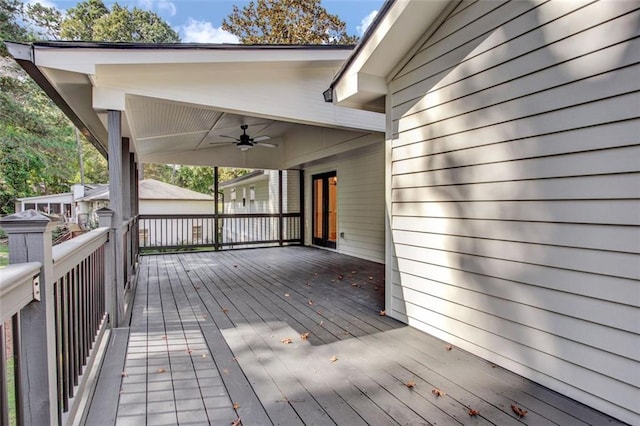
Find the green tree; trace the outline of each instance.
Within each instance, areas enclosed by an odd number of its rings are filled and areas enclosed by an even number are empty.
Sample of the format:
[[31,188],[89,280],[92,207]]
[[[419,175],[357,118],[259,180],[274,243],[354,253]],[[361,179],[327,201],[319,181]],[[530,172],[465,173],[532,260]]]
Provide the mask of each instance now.
[[27,30],[18,23],[22,16],[22,3],[18,0],[0,0],[0,56],[4,57],[8,55],[5,45],[3,41],[6,40],[18,41],[27,39],[28,35]]
[[256,0],[241,9],[234,5],[232,13],[222,21],[222,29],[236,35],[243,44],[353,44],[357,41],[357,37],[348,35],[346,31],[346,25],[338,16],[328,13],[325,8],[321,6],[321,0]]
[[170,43],[175,43],[180,41],[178,34],[164,21],[155,13],[134,7],[132,11],[115,3],[110,9],[100,0],[88,0],[77,4],[74,8],[68,9],[66,17],[62,21],[60,34],[63,39],[71,40],[94,41],[125,42]]
[[62,19],[62,13],[54,7],[46,7],[39,3],[35,3],[33,4],[27,4],[25,15],[27,19],[31,24],[32,28],[31,30],[37,39],[58,39],[60,35]]

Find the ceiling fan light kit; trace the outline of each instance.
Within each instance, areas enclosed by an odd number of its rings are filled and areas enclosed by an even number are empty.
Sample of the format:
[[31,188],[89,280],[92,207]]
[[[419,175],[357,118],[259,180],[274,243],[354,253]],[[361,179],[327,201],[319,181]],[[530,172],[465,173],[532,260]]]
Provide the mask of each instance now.
[[269,148],[274,148],[278,146],[277,144],[267,143],[262,142],[271,139],[270,137],[265,135],[252,138],[246,133],[248,125],[244,124],[240,126],[243,132],[240,136],[236,138],[236,137],[224,135],[220,135],[220,137],[233,139],[233,142],[212,142],[211,144],[215,145],[222,144],[234,144],[242,151],[246,151],[255,146],[261,146]]

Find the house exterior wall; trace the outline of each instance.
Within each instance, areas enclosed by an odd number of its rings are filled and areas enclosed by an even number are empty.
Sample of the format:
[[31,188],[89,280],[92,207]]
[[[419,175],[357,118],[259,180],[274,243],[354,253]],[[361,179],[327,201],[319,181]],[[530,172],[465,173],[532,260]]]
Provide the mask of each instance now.
[[640,148],[638,136],[640,132],[640,42],[637,38],[640,19],[637,2],[461,2],[434,33],[426,35],[390,82],[387,100],[387,205],[390,210],[387,253],[387,314],[631,424],[640,424],[640,290]]
[[[306,244],[311,244],[312,226],[312,211],[311,188],[313,175],[332,171],[336,171],[338,182],[337,206],[338,237],[336,250],[340,253],[382,263],[384,259],[385,236],[384,228],[384,147],[381,143],[380,148],[369,154],[324,164],[305,169],[305,195],[306,201],[305,228]],[[344,232],[344,237],[339,236]]]
[[[191,244],[213,244],[215,237],[215,229],[213,218],[177,218],[170,221],[149,219],[140,222],[139,236],[142,246]],[[214,215],[214,205],[213,200],[158,200],[140,199],[139,204],[139,215],[168,215],[201,214]]]

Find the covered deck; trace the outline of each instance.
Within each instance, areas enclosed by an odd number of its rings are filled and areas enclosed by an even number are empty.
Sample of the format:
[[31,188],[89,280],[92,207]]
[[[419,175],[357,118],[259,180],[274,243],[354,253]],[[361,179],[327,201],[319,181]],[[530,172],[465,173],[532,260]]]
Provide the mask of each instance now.
[[[305,246],[204,253],[142,256],[130,326],[114,329],[85,424],[150,425],[196,424],[290,425],[303,424],[371,425],[472,424],[617,424],[611,418],[383,315],[384,297],[384,265]],[[511,405],[527,412],[519,419]]]

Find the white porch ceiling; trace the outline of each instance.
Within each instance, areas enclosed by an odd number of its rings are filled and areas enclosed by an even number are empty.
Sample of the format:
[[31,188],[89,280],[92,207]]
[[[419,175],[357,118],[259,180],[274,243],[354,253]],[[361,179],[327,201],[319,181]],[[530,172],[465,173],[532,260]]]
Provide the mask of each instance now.
[[[130,46],[77,43],[38,43],[32,46],[11,43],[10,49],[15,58],[39,82],[74,121],[104,151],[107,145],[107,110],[123,110],[123,136],[128,137],[139,162],[259,168],[293,168],[362,150],[365,146],[383,141],[384,115],[341,107],[323,101],[322,93],[351,51],[342,47],[318,46],[311,48],[264,48],[241,46]],[[234,141],[222,135],[240,137],[242,124],[247,124],[249,137],[268,136],[276,148],[256,146],[243,152],[233,144],[216,144]]]

